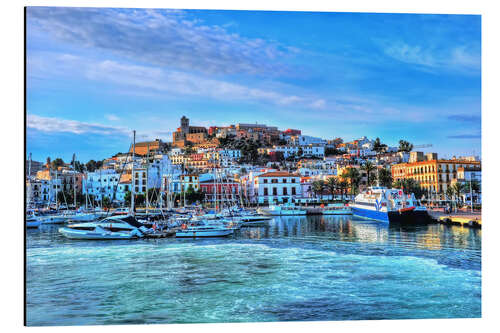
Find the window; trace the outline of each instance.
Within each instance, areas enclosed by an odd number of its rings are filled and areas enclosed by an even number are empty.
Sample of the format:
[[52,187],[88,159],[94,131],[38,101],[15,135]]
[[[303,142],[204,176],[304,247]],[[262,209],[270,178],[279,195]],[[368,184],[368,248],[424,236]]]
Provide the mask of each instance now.
[[294,178],[292,178],[291,182],[294,183],[296,182],[296,179]]
[[296,195],[296,188],[294,187],[291,188],[292,194],[292,195]]
[[268,179],[263,179],[263,183],[268,183]]
[[283,187],[283,195],[288,195],[286,186],[284,189]]
[[264,196],[268,196],[268,188],[264,188]]
[[143,179],[144,178],[146,177],[146,173],[144,171],[142,174]]
[[287,183],[287,179],[285,177],[283,180],[283,183]]
[[277,188],[275,187],[273,187],[273,196],[276,196],[277,194]]
[[136,193],[139,192],[139,189],[136,185],[135,190]]
[[279,181],[276,179],[271,179],[271,183],[276,183]]
[[142,190],[143,193],[144,191],[145,193],[146,189],[143,185]]

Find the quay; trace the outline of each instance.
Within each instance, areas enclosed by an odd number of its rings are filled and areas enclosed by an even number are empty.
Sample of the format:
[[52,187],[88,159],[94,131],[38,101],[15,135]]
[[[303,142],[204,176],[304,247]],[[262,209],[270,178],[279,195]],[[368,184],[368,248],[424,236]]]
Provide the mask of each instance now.
[[428,210],[429,215],[435,222],[445,224],[461,225],[464,226],[477,228],[481,228],[482,224],[481,214],[479,213],[464,212],[460,211],[454,212],[450,214],[434,210]]

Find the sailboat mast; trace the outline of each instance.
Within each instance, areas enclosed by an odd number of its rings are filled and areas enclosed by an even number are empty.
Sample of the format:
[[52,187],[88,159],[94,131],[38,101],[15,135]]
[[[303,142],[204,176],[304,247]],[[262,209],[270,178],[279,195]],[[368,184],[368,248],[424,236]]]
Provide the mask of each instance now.
[[149,190],[148,186],[149,172],[149,143],[148,141],[147,148],[147,154],[146,171],[146,214],[148,214],[149,200],[148,190]]
[[31,176],[31,163],[32,155],[30,152],[29,156],[28,167],[28,185],[27,198],[28,196],[27,203],[28,207],[29,207],[32,195]]
[[74,203],[74,208],[76,211],[76,175],[75,158],[75,154],[73,154],[73,185]]
[[131,205],[131,215],[134,216],[135,206],[134,208],[135,201],[134,203],[135,191],[135,177],[134,173],[135,155],[135,138],[136,132],[137,131],[133,130],[133,143],[132,162],[132,186]]

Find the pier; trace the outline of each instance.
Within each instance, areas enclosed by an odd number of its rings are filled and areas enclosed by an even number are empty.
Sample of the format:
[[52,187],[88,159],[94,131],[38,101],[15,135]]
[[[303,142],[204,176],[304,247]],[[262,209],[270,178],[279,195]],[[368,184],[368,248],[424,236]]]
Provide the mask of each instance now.
[[443,212],[432,210],[428,210],[429,214],[434,221],[438,223],[458,225],[477,228],[481,228],[482,223],[481,214],[479,213],[463,212],[459,211],[448,214]]

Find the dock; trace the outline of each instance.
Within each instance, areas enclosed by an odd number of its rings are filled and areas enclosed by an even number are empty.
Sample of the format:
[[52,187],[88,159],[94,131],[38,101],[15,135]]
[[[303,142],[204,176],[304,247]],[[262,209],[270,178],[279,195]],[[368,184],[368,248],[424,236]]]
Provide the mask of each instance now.
[[482,222],[480,213],[476,213],[476,214],[468,212],[467,213],[463,212],[455,212],[448,214],[441,212],[429,210],[428,212],[432,219],[438,223],[454,225],[458,225],[476,228],[481,228]]

